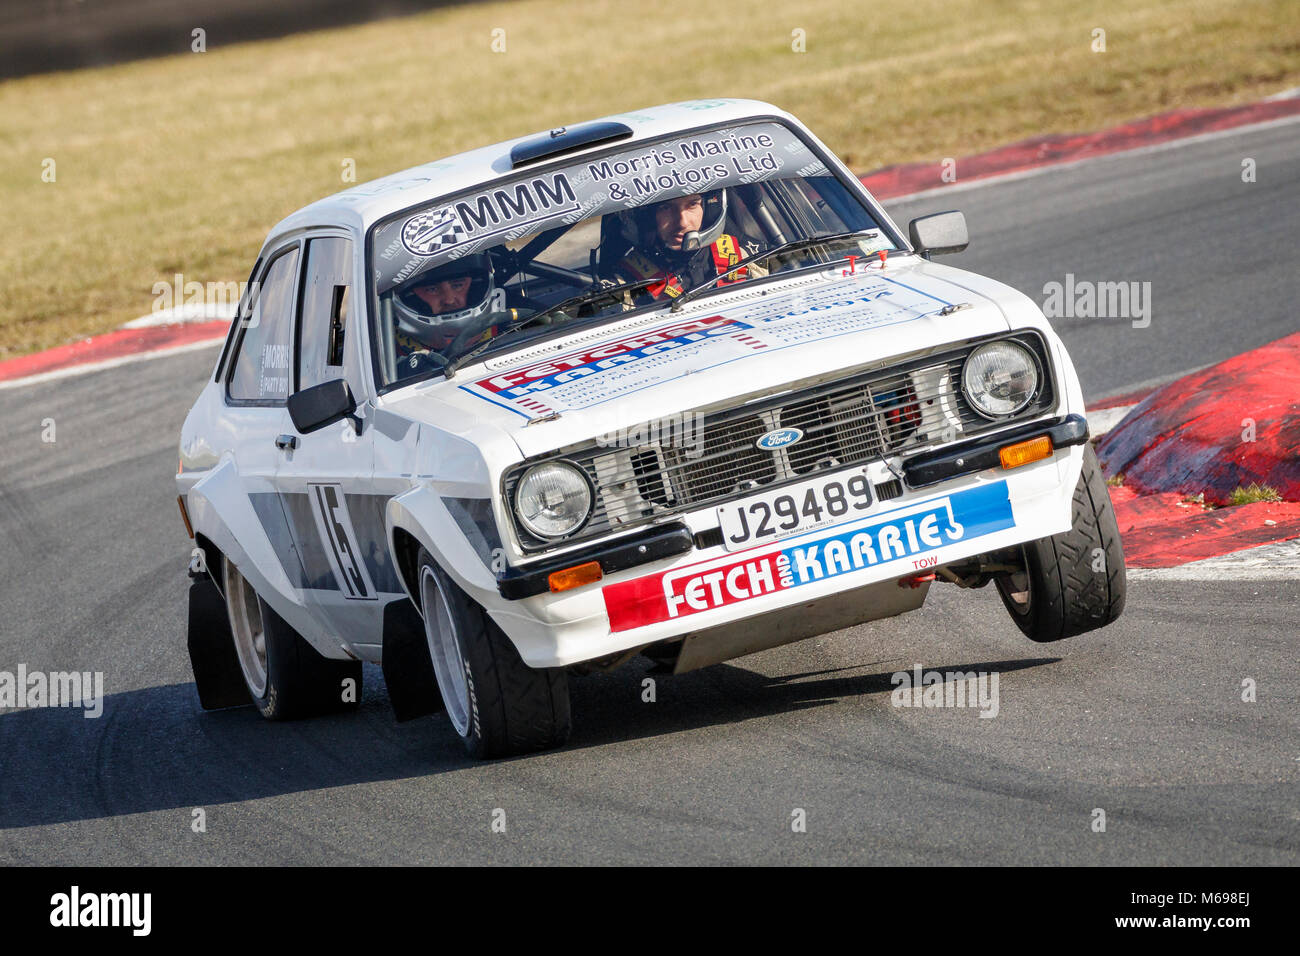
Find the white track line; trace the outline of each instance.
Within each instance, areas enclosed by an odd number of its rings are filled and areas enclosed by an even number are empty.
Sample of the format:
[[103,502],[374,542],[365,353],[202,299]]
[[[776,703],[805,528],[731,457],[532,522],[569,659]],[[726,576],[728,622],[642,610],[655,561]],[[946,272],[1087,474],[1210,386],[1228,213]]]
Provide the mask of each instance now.
[[1073,160],[1049,163],[1031,168],[948,184],[894,197],[877,200],[885,205],[978,188],[989,185],[1005,183],[1079,166],[1088,163],[1101,162],[1139,155],[1143,155],[1244,133],[1249,133],[1300,121],[1300,113],[1261,122],[1198,134],[1169,141],[1131,148],[1096,156],[1088,156]]
[[1137,403],[1128,405],[1086,412],[1090,436],[1094,439],[1102,437],[1112,429],[1135,407]]
[[17,379],[0,382],[0,391],[33,385],[111,368],[132,363],[171,356],[214,346],[221,344],[225,338],[224,332],[217,337],[154,350],[115,357],[111,359],[61,368]]
[[1192,562],[1177,567],[1155,569],[1129,568],[1126,573],[1129,580],[1143,581],[1300,580],[1300,539],[1296,539],[1253,547],[1221,556]]
[[233,320],[235,310],[233,306],[210,304],[195,304],[157,310],[123,324],[120,328],[127,329],[149,328],[166,325],[188,324],[221,320],[228,323]]

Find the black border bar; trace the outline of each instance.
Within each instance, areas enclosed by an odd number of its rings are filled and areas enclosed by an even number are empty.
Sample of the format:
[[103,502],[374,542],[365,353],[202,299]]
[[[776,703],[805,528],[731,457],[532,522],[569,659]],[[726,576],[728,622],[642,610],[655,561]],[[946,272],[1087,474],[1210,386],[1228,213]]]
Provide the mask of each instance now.
[[1085,417],[1076,413],[1054,419],[1031,423],[993,435],[948,447],[941,451],[912,457],[903,461],[902,469],[908,485],[913,488],[922,487],[967,474],[1000,466],[999,450],[1009,445],[1043,435],[1049,436],[1055,449],[1081,444],[1089,439],[1088,425]]
[[498,577],[498,590],[505,599],[516,600],[550,591],[549,576],[554,572],[593,561],[598,561],[604,574],[610,574],[665,558],[687,553],[694,548],[694,539],[686,525],[680,522],[641,533],[599,547],[575,551],[520,569],[510,569]]

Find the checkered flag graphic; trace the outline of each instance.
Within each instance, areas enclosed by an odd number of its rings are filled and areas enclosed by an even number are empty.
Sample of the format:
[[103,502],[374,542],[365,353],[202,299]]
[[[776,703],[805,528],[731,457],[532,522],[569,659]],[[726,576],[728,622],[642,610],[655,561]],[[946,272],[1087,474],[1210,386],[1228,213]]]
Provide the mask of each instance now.
[[414,217],[405,224],[402,233],[403,242],[412,253],[423,256],[428,256],[456,245],[466,238],[467,232],[449,209]]

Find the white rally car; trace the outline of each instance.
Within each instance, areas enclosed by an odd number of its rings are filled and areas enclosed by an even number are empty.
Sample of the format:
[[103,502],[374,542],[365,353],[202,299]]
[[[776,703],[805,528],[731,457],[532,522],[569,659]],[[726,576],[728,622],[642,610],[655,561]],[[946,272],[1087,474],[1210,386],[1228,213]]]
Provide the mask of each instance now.
[[392,175],[306,206],[271,230],[216,368],[183,425],[177,481],[182,513],[194,538],[188,645],[204,708],[253,703],[270,719],[355,707],[363,661],[380,662],[398,720],[443,710],[473,755],[494,756],[558,746],[571,730],[567,674],[612,668],[640,653],[677,673],[922,606],[932,581],[977,588],[993,581],[1017,626],[1033,641],[1052,641],[1110,624],[1124,607],[1124,565],[1114,514],[1088,436],[1080,385],[1063,345],[1032,300],[1005,285],[930,260],[967,246],[966,222],[956,211],[913,220],[906,238],[857,178],[792,116],[762,102],[716,99],[663,106],[520,138]]

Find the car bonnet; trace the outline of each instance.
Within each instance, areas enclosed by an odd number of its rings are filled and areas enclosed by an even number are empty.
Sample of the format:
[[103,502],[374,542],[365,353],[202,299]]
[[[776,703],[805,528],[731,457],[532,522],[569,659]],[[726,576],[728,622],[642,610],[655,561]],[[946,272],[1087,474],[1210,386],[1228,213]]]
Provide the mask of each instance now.
[[493,424],[505,430],[528,458],[682,411],[726,406],[779,392],[789,386],[814,384],[951,343],[1034,323],[1035,311],[1027,298],[992,280],[909,256],[849,269],[847,261],[786,279],[743,287],[693,301],[676,314],[664,309],[539,343],[460,369],[451,381],[437,380],[402,403],[403,412],[436,424],[451,407],[465,416],[456,432],[472,424]]

